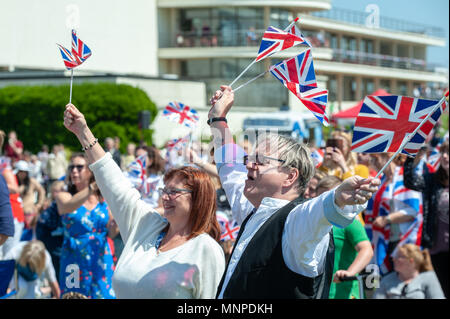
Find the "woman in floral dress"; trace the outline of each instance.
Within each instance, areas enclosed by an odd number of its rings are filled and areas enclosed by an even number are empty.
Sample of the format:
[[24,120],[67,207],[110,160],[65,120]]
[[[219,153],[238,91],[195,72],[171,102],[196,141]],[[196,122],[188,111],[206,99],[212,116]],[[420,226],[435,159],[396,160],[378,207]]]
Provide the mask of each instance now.
[[107,299],[116,298],[111,283],[113,272],[113,257],[107,239],[109,225],[111,221],[107,205],[96,189],[92,173],[88,167],[83,153],[76,153],[71,158],[68,173],[68,191],[58,193],[56,200],[59,212],[62,216],[62,220],[64,231],[64,238],[60,263],[60,278],[61,295],[71,291],[80,293],[92,299]]

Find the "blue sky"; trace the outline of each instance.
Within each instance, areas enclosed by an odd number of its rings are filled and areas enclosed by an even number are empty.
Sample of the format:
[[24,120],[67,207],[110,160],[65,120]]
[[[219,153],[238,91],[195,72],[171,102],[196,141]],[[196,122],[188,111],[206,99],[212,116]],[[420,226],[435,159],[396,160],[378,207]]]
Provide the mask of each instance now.
[[419,24],[432,26],[442,28],[445,33],[446,47],[429,47],[427,53],[427,62],[433,64],[438,64],[442,66],[449,67],[449,0],[429,0],[425,1],[421,0],[332,0],[332,7],[344,8],[364,12],[367,4],[377,4],[380,9],[380,16],[383,17],[393,18]]

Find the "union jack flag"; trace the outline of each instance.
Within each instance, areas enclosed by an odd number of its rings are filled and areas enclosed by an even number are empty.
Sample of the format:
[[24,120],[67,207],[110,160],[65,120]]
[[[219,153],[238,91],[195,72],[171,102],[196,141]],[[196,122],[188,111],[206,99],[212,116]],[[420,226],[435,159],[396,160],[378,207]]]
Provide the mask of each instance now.
[[128,165],[127,170],[127,174],[126,174],[128,178],[137,189],[140,190],[144,184],[146,177],[147,157],[147,153],[144,153],[138,157],[131,163]]
[[443,143],[441,142],[438,144],[433,148],[432,148],[431,152],[427,158],[427,164],[430,172],[432,173],[436,172],[440,165],[441,157],[440,149],[440,145]]
[[300,99],[300,100],[319,120],[323,125],[328,126],[329,124],[328,116],[326,114],[325,110],[328,98],[328,91],[317,87],[316,77],[313,64],[313,60],[310,49],[309,49],[294,57],[283,61],[271,67],[270,72],[285,86]]
[[79,63],[80,64],[82,63],[88,58],[92,55],[92,53],[89,47],[82,41],[77,37],[76,32],[75,30],[72,30],[72,53],[75,58]]
[[222,241],[236,239],[239,231],[240,227],[235,220],[229,220],[228,216],[224,213],[220,211],[216,211],[216,217],[221,229],[221,235],[220,240]]
[[313,162],[316,168],[320,167],[323,162],[324,155],[324,151],[321,149],[315,149],[311,152],[311,156],[313,160]]
[[61,56],[62,54],[63,61],[67,69],[72,69],[82,64],[86,59],[92,55],[92,53],[88,46],[83,43],[76,35],[75,30],[72,30],[72,50],[70,51],[61,45],[57,44],[60,50]]
[[367,96],[364,100],[359,114],[357,117],[354,128],[352,144],[352,151],[368,153],[391,152],[397,151],[407,135],[413,132],[437,104],[440,103],[438,108],[420,128],[417,132],[403,148],[402,153],[409,155],[416,155],[430,132],[447,106],[445,100],[441,103],[437,101],[398,96]]
[[176,102],[170,102],[163,111],[163,116],[166,116],[170,120],[186,126],[190,128],[194,128],[197,126],[199,118],[197,111],[182,103]]
[[412,243],[420,245],[421,241],[422,225],[422,198],[420,193],[406,188],[403,182],[403,167],[397,167],[392,181],[388,182],[385,176],[381,177],[382,184],[379,189],[369,201],[365,213],[365,228],[374,250],[373,262],[379,266],[382,274],[388,273],[393,268],[389,260],[388,249],[390,233],[390,224],[382,228],[373,225],[373,221],[379,216],[386,216],[392,211],[402,211],[411,216],[414,215],[414,221],[397,224],[400,232],[400,241],[403,243]]
[[269,26],[262,38],[258,54],[255,60],[257,62],[275,53],[289,48],[301,44],[305,44],[310,46],[310,44],[297,28],[294,24],[290,30],[286,31],[281,30],[275,27]]
[[170,140],[166,145],[167,149],[170,150],[175,149],[173,150],[178,150],[182,149],[185,144],[189,141],[189,135],[186,136],[181,138],[175,139]]

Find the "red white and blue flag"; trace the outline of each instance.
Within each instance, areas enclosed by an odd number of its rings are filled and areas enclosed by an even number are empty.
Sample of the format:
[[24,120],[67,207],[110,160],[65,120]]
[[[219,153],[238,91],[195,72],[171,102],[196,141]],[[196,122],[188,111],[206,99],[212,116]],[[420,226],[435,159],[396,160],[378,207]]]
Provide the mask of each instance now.
[[72,30],[72,50],[70,51],[61,45],[57,44],[60,50],[61,55],[64,63],[67,69],[72,69],[82,64],[86,59],[92,55],[92,53],[88,46],[76,36],[75,30]]
[[80,64],[82,63],[88,58],[92,55],[92,53],[89,47],[82,42],[77,36],[75,30],[72,30],[72,53],[75,58],[79,63]]
[[181,138],[175,139],[170,140],[166,145],[167,149],[170,150],[179,150],[183,149],[184,145],[188,142],[189,142],[189,135],[186,136]]
[[396,152],[400,147],[406,136],[412,133],[437,104],[440,103],[438,108],[420,128],[417,132],[403,148],[402,153],[409,155],[416,155],[430,132],[447,106],[447,102],[421,99],[393,95],[389,96],[366,96],[361,107],[360,112],[356,119],[353,134],[352,146],[351,150],[355,152],[369,153],[390,152]]
[[323,162],[324,156],[324,152],[323,150],[319,148],[320,149],[315,149],[311,152],[311,156],[313,160],[315,167],[316,168],[320,167]]
[[414,217],[413,221],[398,224],[400,235],[400,242],[404,244],[407,243],[413,243],[420,246],[423,220],[422,205],[422,198],[421,193],[405,188],[403,180],[403,167],[397,167],[392,181],[388,183],[385,176],[381,177],[382,184],[379,189],[369,201],[365,213],[365,228],[374,250],[373,262],[379,266],[382,274],[389,272],[392,268],[389,260],[388,249],[390,234],[390,224],[382,228],[373,225],[373,221],[379,216],[385,216],[394,211],[401,211],[406,214]]
[[221,229],[221,235],[220,240],[223,241],[236,239],[239,231],[240,227],[236,221],[234,220],[229,220],[228,216],[224,213],[220,211],[216,211],[216,217]]
[[427,165],[430,172],[431,173],[433,173],[437,171],[440,165],[441,158],[440,147],[442,143],[441,142],[434,147],[433,147],[428,157],[427,158]]
[[144,153],[138,157],[131,163],[128,165],[127,170],[127,176],[134,186],[136,189],[140,190],[144,184],[146,177],[147,157],[147,153]]
[[182,103],[178,102],[170,102],[163,111],[163,116],[170,120],[186,126],[190,128],[195,128],[198,124],[199,116],[196,110]]
[[323,125],[328,126],[329,124],[328,116],[326,114],[326,106],[328,98],[328,91],[317,87],[317,83],[313,64],[313,60],[310,49],[309,49],[294,57],[283,61],[271,67],[270,72],[285,86],[294,94],[298,97],[301,102],[319,119]]
[[305,44],[310,46],[309,42],[306,39],[296,27],[294,24],[293,27],[288,31],[284,31],[274,27],[270,26],[268,28],[263,35],[257,57],[256,57],[255,61],[257,62],[275,53],[289,48],[301,44]]

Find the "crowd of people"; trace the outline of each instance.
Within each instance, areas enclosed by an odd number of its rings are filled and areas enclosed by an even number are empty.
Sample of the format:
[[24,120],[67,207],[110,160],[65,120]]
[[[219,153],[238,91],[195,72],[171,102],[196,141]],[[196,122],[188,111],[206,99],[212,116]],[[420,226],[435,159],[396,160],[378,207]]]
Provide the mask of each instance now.
[[[292,138],[275,134],[259,135],[253,146],[247,141],[236,145],[225,119],[235,100],[231,87],[222,86],[212,98],[208,120],[213,140],[210,145],[190,141],[181,148],[167,146],[160,149],[141,143],[127,145],[125,154],[120,153],[120,139],[111,137],[100,142],[91,132],[83,114],[72,104],[68,104],[64,113],[64,125],[80,142],[83,152],[72,153],[62,145],[54,145],[50,154],[46,144],[38,154],[30,154],[15,132],[0,132],[0,244],[0,264],[14,260],[14,275],[7,278],[7,285],[0,285],[0,297],[19,298],[81,298],[102,299],[125,298],[320,298],[344,299],[363,298],[446,298],[448,291],[448,204],[449,184],[448,132],[444,137],[434,133],[415,158],[397,157],[385,170],[378,180],[375,176],[393,154],[358,154],[351,152],[351,132],[334,129],[323,148],[309,146]],[[7,207],[13,214],[8,221]]]

